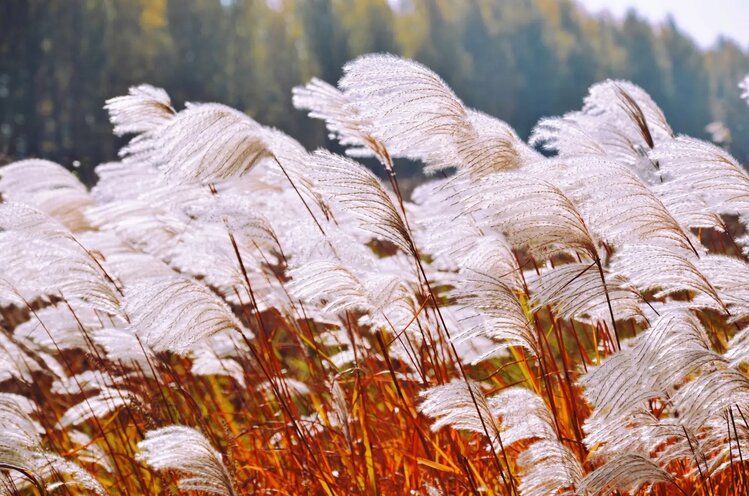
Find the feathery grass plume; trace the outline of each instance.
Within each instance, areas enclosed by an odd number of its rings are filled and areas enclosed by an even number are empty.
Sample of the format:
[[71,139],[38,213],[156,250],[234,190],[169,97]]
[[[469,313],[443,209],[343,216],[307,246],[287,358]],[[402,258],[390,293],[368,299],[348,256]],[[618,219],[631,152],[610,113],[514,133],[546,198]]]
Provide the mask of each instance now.
[[[418,186],[412,193],[408,210],[412,232],[417,245],[431,257],[431,262],[424,269],[439,271],[434,277],[449,278],[453,272],[462,267],[481,267],[486,272],[500,278],[513,288],[519,289],[523,287],[521,272],[512,248],[503,235],[477,216],[463,214],[463,204],[469,191],[460,190],[451,178],[430,181]],[[446,218],[450,218],[449,229],[446,229]]]
[[626,165],[634,170],[651,185],[660,182],[659,164],[648,159],[647,152],[659,143],[672,139],[673,133],[662,112],[646,92],[639,87],[627,81],[608,80],[591,86],[581,111],[569,113],[561,117],[542,119],[533,130],[530,140],[531,144],[540,145],[564,158],[587,156],[609,157]]
[[[314,180],[310,175],[309,164],[312,159],[303,146],[291,137],[273,128],[263,128],[264,138],[267,144],[269,153],[271,153],[275,166],[272,170],[283,183],[284,189],[291,185],[291,190],[301,199],[305,209],[317,226],[321,230],[317,217],[321,215],[328,221],[332,217],[326,201],[316,187]],[[277,170],[281,170],[281,175],[277,174]]]
[[205,436],[193,428],[175,425],[154,430],[147,432],[144,440],[138,443],[139,452],[135,457],[156,470],[174,470],[185,475],[179,478],[178,485],[181,490],[203,492],[225,496],[232,496],[236,494],[230,474],[224,465],[222,456],[217,450],[213,448]]
[[94,169],[98,181],[91,187],[91,195],[95,200],[97,204],[106,204],[118,200],[133,198],[153,188],[154,183],[159,184],[165,183],[163,176],[153,165],[143,161],[126,159],[122,161],[110,162],[97,165]]
[[156,128],[148,134],[148,150],[145,155],[149,162],[161,168],[167,177],[178,182],[197,182],[204,183],[213,182],[244,174],[262,159],[270,156],[269,150],[262,126],[244,114],[224,105],[211,103],[207,104],[193,104],[179,112],[162,126]]
[[680,136],[672,140],[658,145],[650,154],[652,159],[658,161],[667,179],[666,185],[669,190],[699,198],[705,202],[712,212],[719,214],[749,214],[749,176],[743,167],[724,149],[703,141],[685,136]]
[[598,257],[596,243],[575,203],[561,190],[549,182],[512,173],[497,173],[486,177],[480,187],[479,193],[466,201],[465,212],[487,217],[486,222],[503,232],[512,245],[517,248],[526,248],[536,257],[546,259],[562,253],[581,254],[593,259]]
[[408,254],[414,254],[414,247],[405,223],[393,201],[378,178],[362,165],[354,161],[323,150],[318,150],[312,156],[313,174],[322,192],[334,202],[349,210],[360,222],[360,228],[378,237],[394,244]]
[[451,293],[463,308],[477,313],[480,317],[474,325],[470,323],[463,331],[453,336],[453,340],[458,343],[484,337],[492,341],[494,345],[482,355],[475,359],[475,363],[497,355],[500,351],[512,346],[521,346],[537,357],[541,354],[540,344],[528,319],[523,306],[514,290],[501,281],[487,274],[468,269],[462,272],[462,277],[458,280],[456,289]]
[[731,366],[736,367],[743,363],[749,363],[749,328],[744,327],[731,338],[727,345],[728,349],[725,354],[725,356],[730,362]]
[[475,234],[475,230],[470,233],[457,231],[462,238],[454,241],[453,248],[457,249],[457,244],[463,242],[462,248],[467,250],[462,254],[458,254],[456,262],[461,269],[470,270],[479,270],[500,280],[510,288],[514,290],[521,290],[523,286],[522,270],[519,266],[511,247],[505,238],[501,234],[494,232],[484,233],[477,237],[473,237],[469,234]]
[[[169,262],[176,272],[198,279],[207,286],[212,288],[221,295],[234,293],[235,288],[246,287],[243,270],[252,277],[253,289],[259,293],[260,279],[264,279],[261,252],[248,240],[243,237],[239,239],[221,223],[205,223],[195,219],[190,228],[179,234],[178,239],[171,250]],[[246,291],[242,291],[241,296],[246,297]],[[237,251],[242,263],[238,259]]]
[[[243,191],[235,180],[210,188],[215,194],[200,196],[176,213],[186,223],[170,247],[168,259],[170,266],[180,273],[192,275],[224,296],[225,300],[233,304],[240,304],[241,299],[251,299],[243,290],[238,296],[234,289],[248,286],[245,275],[250,279],[256,304],[265,309],[268,294],[280,292],[273,267],[283,268],[288,263],[281,239],[267,217],[258,213],[259,210],[266,211],[264,203],[248,196],[249,191]],[[268,200],[282,202],[298,202],[298,198],[279,198],[269,191],[260,194],[271,196]],[[292,210],[274,218],[274,222],[283,222],[290,214],[306,215]],[[320,232],[313,233],[311,241],[320,239]],[[299,223],[300,219],[296,217],[294,222]],[[253,179],[245,184],[253,184]]]
[[675,188],[669,181],[665,183],[652,186],[651,189],[656,195],[678,223],[688,229],[703,229],[707,228],[722,232],[726,232],[726,224],[723,218],[701,198],[696,196],[693,191],[686,191]]
[[[707,421],[701,432],[701,448],[706,471],[714,478],[725,476],[725,471],[733,479],[735,471],[743,471],[743,454],[749,452],[749,428],[744,420],[744,410],[737,404],[725,409],[721,415],[713,417]],[[745,477],[741,473],[740,477],[741,481],[739,488],[743,486]]]
[[191,373],[195,375],[209,376],[211,375],[232,377],[242,388],[246,386],[243,369],[239,362],[231,358],[223,357],[212,350],[199,349],[194,352]]
[[[647,436],[651,437],[650,451],[656,455],[659,466],[666,467],[676,477],[681,472],[688,477],[700,477],[702,483],[706,482],[705,477],[712,473],[710,466],[709,453],[704,442],[705,438],[703,434],[694,432],[684,424],[678,417],[666,416],[659,418],[644,409],[633,414],[632,430],[641,431]],[[617,442],[625,451],[629,445],[625,442]],[[676,469],[674,463],[680,464],[683,470]],[[654,403],[654,405],[668,407],[668,404]],[[723,429],[725,435],[725,425]],[[652,447],[658,443],[657,447]]]
[[102,202],[86,211],[92,225],[101,231],[113,234],[135,249],[145,252],[159,258],[166,259],[172,255],[172,251],[183,233],[188,232],[189,217],[183,212],[183,206],[192,204],[199,201],[210,194],[208,190],[189,185],[183,185],[176,187],[169,187],[158,177],[158,183],[152,183],[133,198],[122,198],[109,202]]
[[132,394],[127,391],[105,387],[103,387],[99,393],[95,396],[88,398],[73,406],[65,412],[56,425],[56,429],[63,429],[80,424],[92,418],[101,419],[105,418],[123,406],[128,405],[131,401]]
[[626,125],[632,126],[649,148],[653,148],[656,141],[667,140],[673,136],[673,132],[662,111],[647,93],[642,88],[628,81],[608,81],[591,86],[589,90],[589,95],[585,100],[584,111],[594,115],[607,114],[611,116],[610,120],[615,124],[621,124],[622,129]]
[[496,416],[500,417],[503,429],[502,436],[505,447],[513,446],[521,450],[517,458],[520,480],[519,491],[522,496],[530,495],[553,494],[576,487],[583,478],[584,472],[580,462],[573,452],[560,441],[555,426],[555,418],[541,397],[529,390],[521,387],[509,387],[488,398],[492,410]]
[[58,395],[75,395],[97,391],[103,391],[125,380],[125,378],[116,376],[97,370],[86,370],[73,376],[57,378],[53,382],[50,391]]
[[91,195],[98,205],[105,204],[118,200],[133,198],[151,189],[154,183],[160,184],[164,182],[162,174],[150,164],[134,160],[124,160],[126,161],[104,163],[96,166],[94,170],[97,177],[97,183],[91,187]]
[[145,84],[130,87],[127,95],[117,97],[107,100],[104,107],[109,114],[110,121],[114,126],[113,132],[118,136],[122,136],[126,134],[138,134],[152,131],[170,121],[176,112],[172,107],[170,98],[165,90]]
[[224,331],[213,335],[201,342],[201,346],[191,351],[190,356],[192,361],[191,374],[196,375],[213,375],[230,377],[240,385],[245,386],[246,384],[244,364],[249,363],[256,367],[256,362],[248,359],[250,352],[246,343],[242,337],[228,331]]
[[[459,380],[443,385],[433,387],[421,393],[424,400],[418,407],[419,411],[426,416],[435,419],[431,427],[434,432],[448,426],[457,430],[465,430],[485,435],[486,431],[493,437],[489,441],[497,451],[501,451],[500,427],[497,417],[478,383]],[[472,396],[468,390],[469,386],[474,391]],[[481,414],[477,412],[477,404]]]
[[[642,139],[646,141],[658,138],[667,139],[673,135],[672,131],[661,110],[647,93],[640,87],[628,81],[618,80],[609,80],[595,84],[589,88],[589,93],[584,102],[584,111],[593,115],[609,114],[614,123],[625,122],[636,127],[637,132],[642,133]],[[646,134],[654,135],[649,139]],[[648,129],[644,129],[644,124],[647,124]]]
[[[19,288],[16,288],[16,284],[15,282],[0,276],[0,306],[23,306],[25,301],[24,296],[19,292]],[[27,291],[29,298],[37,294],[36,292],[29,289]]]
[[16,290],[24,296],[60,295],[72,299],[78,298],[89,303],[92,307],[113,315],[120,313],[118,290],[95,256],[90,252],[61,224],[38,210],[21,203],[5,202],[0,205],[0,260],[7,269],[4,277],[13,283]]
[[724,313],[730,313],[719,293],[708,278],[698,268],[699,260],[689,251],[674,249],[670,247],[656,244],[630,244],[625,246],[614,255],[611,264],[611,272],[625,276],[639,291],[655,291],[654,298],[661,298],[667,297],[683,291],[694,291],[699,297],[689,304],[694,307],[707,308],[712,308]]
[[92,332],[91,338],[96,344],[104,350],[104,355],[110,360],[114,362],[136,367],[138,371],[146,377],[150,377],[153,375],[152,368],[154,353],[146,344],[142,342],[131,328],[122,328],[106,327],[102,329]]
[[749,264],[744,260],[730,256],[710,254],[702,257],[696,262],[696,266],[716,290],[722,301],[731,313],[731,321],[738,321],[749,316]]
[[577,457],[558,439],[552,414],[541,398],[529,390],[519,387],[510,387],[491,397],[484,396],[476,383],[470,383],[482,413],[483,421],[477,414],[465,382],[454,382],[449,384],[434,387],[421,394],[425,399],[418,408],[424,415],[436,419],[432,425],[432,430],[436,431],[446,426],[459,430],[485,433],[484,422],[489,422],[489,430],[495,438],[493,442],[498,450],[519,446],[518,464],[521,470],[520,494],[529,495],[556,493],[560,490],[574,488],[583,478],[583,469]]
[[35,411],[37,407],[35,403],[27,397],[16,394],[2,392],[0,395],[0,417],[3,421],[0,424],[3,434],[0,438],[6,444],[5,448],[11,450],[15,443],[16,449],[31,448],[41,444],[40,432],[44,433],[44,429],[35,421],[29,416]]
[[32,343],[41,349],[50,352],[54,352],[58,350],[80,349],[84,350],[89,348],[86,333],[101,328],[104,317],[94,309],[88,306],[84,301],[74,300],[47,306],[34,312],[27,321],[16,325],[13,336],[23,342]]
[[557,156],[565,158],[581,156],[604,156],[608,153],[606,147],[595,135],[597,121],[596,117],[585,115],[580,112],[571,112],[559,117],[542,118],[532,130],[529,140],[530,144],[550,152],[556,152]]
[[477,177],[498,171],[518,169],[526,163],[541,160],[543,156],[525,144],[508,124],[484,113],[476,110],[468,109],[467,113],[469,126],[465,126],[454,139],[461,170]]
[[134,333],[142,338],[144,343],[156,352],[167,351],[183,354],[202,339],[225,330],[241,332],[250,337],[249,333],[236,318],[226,303],[200,283],[177,275],[170,277],[146,279],[126,288],[125,308],[131,320],[130,327]]
[[[665,416],[674,413],[668,408],[660,421],[651,412],[657,402],[667,403],[679,388],[695,374],[717,367],[725,366],[725,360],[709,349],[710,344],[706,333],[699,321],[691,312],[683,310],[672,310],[658,318],[649,330],[632,340],[632,346],[624,349],[610,357],[583,377],[580,382],[585,387],[585,396],[595,409],[585,423],[586,436],[585,443],[593,449],[593,459],[614,459],[618,453],[629,452],[644,453],[668,446],[673,435],[681,436],[681,428],[664,424]],[[683,413],[677,410],[679,419],[683,418]]]
[[387,152],[382,145],[366,131],[367,123],[363,122],[356,107],[352,105],[346,95],[335,87],[317,78],[312,78],[308,84],[303,87],[295,87],[292,91],[292,101],[295,108],[309,111],[309,117],[324,120],[331,139],[336,139],[342,146],[346,147],[346,154],[352,156],[369,156],[372,152],[384,159]]
[[90,228],[84,214],[85,210],[94,203],[85,186],[70,172],[60,165],[46,160],[34,159],[29,159],[11,163],[0,168],[0,193],[5,201],[21,202],[29,205],[56,219],[73,232],[81,231]]
[[670,474],[642,455],[631,453],[627,453],[618,456],[585,476],[578,488],[577,494],[595,496],[620,491],[629,494],[634,493],[645,484],[666,483],[678,487],[674,479]]
[[455,151],[444,138],[464,126],[467,115],[462,103],[441,78],[424,66],[415,62],[390,55],[365,55],[344,65],[344,76],[338,84],[357,116],[365,125],[366,132],[385,145],[391,156],[422,160],[432,166],[441,167],[453,165],[448,162],[455,159]]
[[329,261],[318,261],[306,264],[289,272],[292,282],[288,288],[295,297],[308,302],[324,302],[323,312],[334,314],[342,313],[348,310],[358,310],[373,314],[385,311],[398,300],[409,298],[410,292],[399,275],[384,273],[374,273],[366,274],[364,280],[339,262]]
[[697,252],[700,247],[696,239],[680,224],[647,184],[628,168],[620,163],[606,158],[588,156],[563,160],[565,176],[558,179],[563,184],[563,188],[576,202],[592,232],[612,247],[618,247],[626,243],[645,241],[668,245]]
[[[147,249],[141,249],[124,240],[111,231],[97,230],[79,234],[78,238],[90,251],[99,255],[100,262],[108,274],[122,286],[125,287],[142,279],[146,273],[150,277],[173,275],[174,271],[169,265],[154,254],[147,253]],[[164,250],[156,249],[157,254],[171,253],[171,250]],[[116,320],[111,319],[106,324],[116,325]],[[84,315],[88,315],[85,307],[83,309]],[[92,318],[90,318],[91,325],[95,325]],[[99,317],[99,328],[102,324]],[[164,258],[169,260],[169,255]]]
[[[596,272],[600,278],[600,289],[608,310],[612,333],[616,337],[611,341],[618,343],[616,320],[605,279],[605,272],[597,249],[598,243],[576,202],[562,190],[550,182],[538,178],[531,174],[525,176],[514,173],[495,173],[485,177],[479,187],[480,193],[467,200],[464,212],[479,217],[486,217],[485,222],[504,233],[515,248],[528,250],[532,256],[545,260],[560,255],[571,255],[580,259],[584,257],[593,261],[591,265],[596,265]],[[584,275],[585,268],[581,268],[579,274]]]
[[43,348],[24,338],[6,334],[0,325],[0,356],[3,362],[0,366],[0,382],[12,378],[29,386],[42,377],[49,378],[56,380],[63,378],[66,374],[58,359]]
[[704,367],[708,369],[714,366],[721,366],[724,362],[723,358],[710,349],[711,343],[704,328],[697,317],[691,311],[677,310],[662,315],[640,338],[636,338],[634,361],[634,366],[640,370],[639,374],[646,374],[645,379],[670,395],[682,382],[690,377],[695,371],[699,371]]
[[210,103],[206,104],[187,104],[187,108],[176,114],[164,124],[136,137],[120,153],[125,162],[139,164],[147,169],[160,169],[169,180],[166,184],[207,184],[214,188],[217,181],[236,180],[267,158],[273,159],[321,230],[322,230],[305,196],[327,216],[326,206],[305,174],[307,153],[299,143],[278,131],[262,126],[244,114],[221,104]]
[[[707,363],[721,363],[721,357],[709,350],[710,343],[703,327],[695,316],[689,311],[681,309],[665,313],[654,322],[652,327],[633,340],[633,346],[613,356],[591,371],[581,379],[581,383],[585,388],[586,396],[594,406],[604,408],[610,413],[616,410],[616,404],[624,405],[627,400],[626,395],[638,388],[647,393],[662,391],[669,393],[683,382],[691,373]],[[696,359],[696,355],[701,355],[704,359]],[[622,389],[614,386],[616,382]]]
[[542,398],[530,390],[523,387],[513,386],[502,390],[496,394],[490,396],[487,400],[494,415],[501,419],[503,429],[502,438],[507,446],[539,439],[544,440],[554,440],[558,442],[554,417]]
[[2,332],[2,328],[0,328],[0,383],[8,380],[14,378],[29,384],[33,382],[33,373],[45,370],[45,367],[25,352],[23,348],[16,343]]
[[86,471],[74,463],[56,454],[44,449],[40,435],[45,430],[29,416],[38,408],[30,399],[19,395],[0,392],[0,473],[4,473],[5,477],[0,479],[0,494],[16,494],[30,485],[34,485],[40,493],[44,494],[45,490],[53,490],[61,485],[70,486],[77,485],[94,494],[101,495],[107,494],[101,484]]
[[745,412],[749,411],[749,379],[746,374],[736,369],[727,368],[717,370],[703,375],[688,383],[675,394],[672,401],[683,423],[691,429],[697,431],[704,426],[711,418],[722,417],[726,410],[733,405],[738,405]]
[[23,235],[43,237],[50,240],[67,239],[75,239],[69,230],[58,221],[31,206],[21,202],[14,202],[6,201],[0,204],[0,226],[3,230],[2,232],[15,232]]
[[545,496],[551,494],[558,494],[560,490],[567,491],[579,485],[584,476],[584,471],[578,459],[570,449],[558,441],[542,440],[532,444],[518,456],[518,464],[521,470],[520,475],[521,482],[518,487],[519,493],[524,496]]
[[557,317],[564,319],[573,319],[583,323],[607,322],[610,317],[608,307],[610,303],[617,320],[627,320],[631,319],[642,321],[644,317],[641,307],[644,303],[643,299],[625,278],[611,274],[604,268],[605,286],[594,263],[571,263],[540,271],[540,275],[528,277],[528,281],[534,305],[531,310],[535,313],[544,306],[550,306]]
[[257,203],[247,198],[242,191],[234,191],[228,190],[209,197],[202,197],[190,203],[185,210],[186,214],[202,223],[225,226],[226,230],[233,234],[238,244],[242,246],[251,246],[255,244],[277,254],[282,252],[278,236],[269,219],[257,211]]
[[363,130],[373,144],[375,153],[381,154],[377,146],[386,147],[390,156],[424,161],[427,172],[455,166],[471,174],[481,175],[490,171],[518,168],[525,158],[537,158],[538,154],[525,145],[507,124],[494,118],[465,107],[461,101],[437,74],[417,62],[386,54],[368,54],[344,65],[344,75],[339,84],[343,97],[349,103],[341,108],[341,100],[332,98],[312,87],[298,103],[324,118],[333,118],[332,125],[340,129],[335,118],[343,110],[348,110],[353,116],[348,122]]
[[[386,263],[393,256],[381,261],[355,257],[347,261],[351,254],[334,261],[314,258],[307,260],[300,266],[292,265],[288,273],[291,280],[286,288],[290,295],[304,304],[307,317],[311,317],[310,312],[315,312],[315,321],[349,326],[351,317],[355,316],[359,328],[378,332],[384,329],[396,335],[388,349],[392,358],[400,358],[408,368],[407,374],[417,369],[412,350],[408,349],[409,343],[422,341],[427,333],[437,335],[435,324],[422,312],[415,293],[418,283],[410,266],[405,266],[398,272],[399,264]],[[351,361],[354,357],[352,343],[346,335],[342,342],[337,342],[333,345],[345,344],[349,348],[342,354],[336,354],[330,357],[336,364],[343,360]]]

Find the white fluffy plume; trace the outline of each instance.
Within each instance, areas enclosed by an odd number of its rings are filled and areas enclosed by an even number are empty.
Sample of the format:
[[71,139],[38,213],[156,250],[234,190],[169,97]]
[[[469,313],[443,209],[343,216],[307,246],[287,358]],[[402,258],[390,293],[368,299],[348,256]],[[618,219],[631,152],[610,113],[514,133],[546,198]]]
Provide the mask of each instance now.
[[127,95],[117,97],[106,100],[105,109],[109,112],[110,120],[114,126],[114,133],[119,136],[127,134],[136,134],[151,131],[168,122],[175,113],[168,94],[163,89],[144,84],[138,86],[130,87]]
[[[44,430],[30,416],[36,407],[33,402],[22,396],[6,393],[0,393],[0,468],[7,474],[7,478],[0,478],[0,494],[15,494],[12,488],[23,490],[33,484],[41,494],[61,485],[77,485],[94,494],[104,496],[106,492],[99,482],[81,467],[57,454],[45,450],[40,434]],[[60,479],[64,474],[69,480]]]
[[188,491],[197,491],[226,496],[232,496],[236,494],[232,484],[232,480],[223,462],[221,454],[213,448],[207,439],[199,432],[192,428],[181,426],[170,426],[147,432],[145,439],[138,444],[139,451],[137,458],[157,470],[174,470],[182,474],[178,483],[181,490]]
[[180,112],[163,126],[156,129],[148,135],[150,146],[147,155],[151,162],[163,169],[167,176],[178,181],[191,182],[212,182],[243,174],[252,168],[259,160],[270,155],[266,137],[263,128],[249,117],[235,110],[220,104],[195,104]]
[[204,286],[194,281],[181,277],[172,277],[148,279],[127,288],[126,297],[126,310],[131,319],[131,328],[154,351],[169,351],[184,353],[202,339],[222,331],[244,332],[241,324],[232,313],[228,305]]

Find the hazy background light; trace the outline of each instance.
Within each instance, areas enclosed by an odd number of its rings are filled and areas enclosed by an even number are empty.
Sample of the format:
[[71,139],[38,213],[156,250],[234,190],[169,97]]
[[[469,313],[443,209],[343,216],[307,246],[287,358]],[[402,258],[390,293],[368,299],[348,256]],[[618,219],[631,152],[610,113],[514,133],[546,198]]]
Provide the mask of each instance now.
[[691,36],[703,48],[711,47],[720,36],[732,39],[745,48],[749,47],[749,0],[585,0],[578,0],[579,3],[592,13],[607,11],[617,18],[623,18],[629,9],[635,9],[639,15],[655,23],[664,22],[669,15],[675,20],[677,25]]

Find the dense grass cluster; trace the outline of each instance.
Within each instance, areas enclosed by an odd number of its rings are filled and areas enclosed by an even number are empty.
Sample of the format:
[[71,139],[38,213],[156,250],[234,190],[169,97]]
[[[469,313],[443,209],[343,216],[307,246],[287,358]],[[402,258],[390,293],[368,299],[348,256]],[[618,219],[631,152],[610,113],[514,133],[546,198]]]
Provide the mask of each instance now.
[[[651,494],[710,495],[747,493],[749,450],[749,269],[744,224],[749,218],[749,175],[724,149],[672,132],[661,110],[641,88],[621,80],[593,85],[580,111],[540,121],[527,145],[503,122],[466,107],[435,73],[414,62],[386,55],[368,55],[349,63],[337,88],[316,79],[294,92],[294,105],[323,120],[349,157],[321,150],[309,153],[291,138],[221,104],[190,104],[177,112],[165,91],[144,85],[106,103],[116,134],[132,136],[116,162],[99,165],[97,184],[89,191],[63,166],[35,158],[0,167],[0,494],[482,494]],[[398,159],[418,160],[435,177],[404,199],[396,175]],[[374,157],[388,179],[384,182],[352,157]]]

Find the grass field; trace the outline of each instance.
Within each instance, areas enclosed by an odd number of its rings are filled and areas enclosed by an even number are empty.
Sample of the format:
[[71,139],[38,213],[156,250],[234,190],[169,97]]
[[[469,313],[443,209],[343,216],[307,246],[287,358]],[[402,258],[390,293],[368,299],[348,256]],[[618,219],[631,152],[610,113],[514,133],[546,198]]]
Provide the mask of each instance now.
[[[641,88],[621,80],[592,85],[580,111],[540,121],[526,144],[502,121],[466,107],[436,74],[415,62],[390,56],[368,55],[348,63],[338,87],[316,80],[294,91],[294,105],[323,120],[349,156],[306,150],[291,138],[217,102],[174,109],[165,90],[143,85],[105,103],[116,134],[131,136],[117,161],[97,166],[98,183],[89,191],[63,166],[36,158],[0,167],[0,494],[220,494],[519,494],[621,494],[696,495],[747,494],[749,451],[749,272],[745,224],[749,210],[749,175],[720,147],[673,133],[660,109]],[[404,197],[396,171],[401,159],[420,161],[432,178]],[[373,156],[386,181],[356,160]]]

